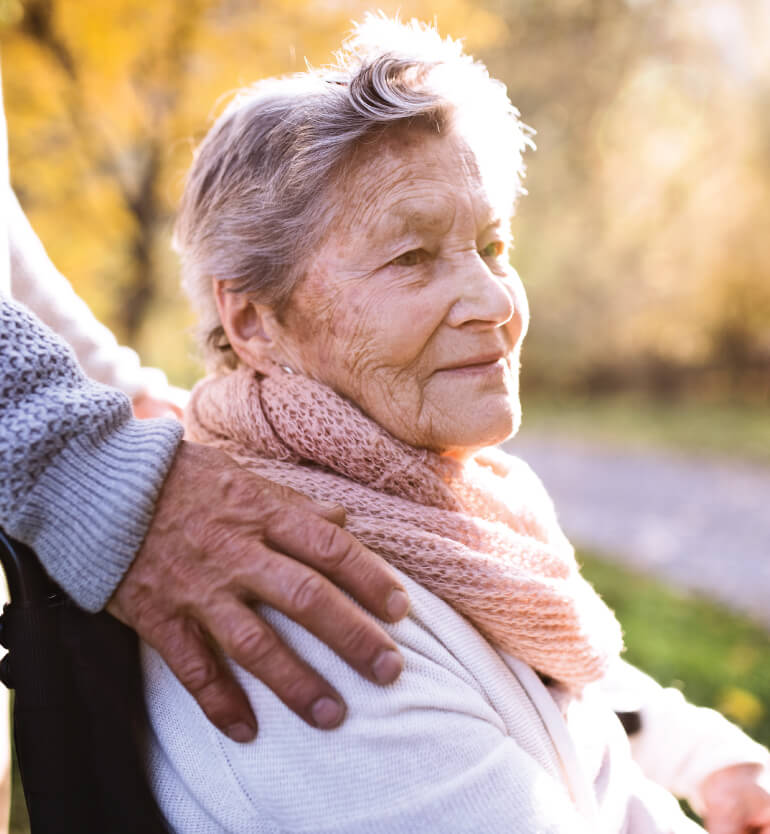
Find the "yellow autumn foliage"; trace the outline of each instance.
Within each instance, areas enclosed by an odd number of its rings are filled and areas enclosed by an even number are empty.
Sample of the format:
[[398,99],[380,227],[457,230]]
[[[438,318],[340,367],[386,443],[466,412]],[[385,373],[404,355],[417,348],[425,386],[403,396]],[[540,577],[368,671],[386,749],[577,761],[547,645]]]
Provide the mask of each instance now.
[[[533,325],[527,346],[525,383],[558,386],[641,384],[713,385],[770,402],[770,250],[763,241],[770,224],[770,9],[760,0],[731,4],[710,0],[674,4],[661,0],[549,0],[548,4],[526,0],[415,0],[377,5],[386,12],[436,21],[442,32],[461,38],[505,82],[524,119],[537,129],[538,152],[528,155],[528,196],[520,204],[514,259],[532,297]],[[177,264],[168,246],[173,215],[192,149],[235,88],[259,78],[326,62],[352,21],[375,7],[357,0],[262,0],[156,0],[0,0],[0,37],[13,185],[56,263],[120,337],[138,346],[146,360],[164,366],[179,383],[190,383],[198,371],[183,333],[191,321],[178,290]]]

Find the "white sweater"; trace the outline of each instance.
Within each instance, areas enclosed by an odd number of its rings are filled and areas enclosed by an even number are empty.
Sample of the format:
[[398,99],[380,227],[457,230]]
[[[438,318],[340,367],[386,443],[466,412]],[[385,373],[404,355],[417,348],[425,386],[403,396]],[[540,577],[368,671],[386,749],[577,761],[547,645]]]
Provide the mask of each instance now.
[[8,206],[6,196],[10,191],[10,185],[8,163],[7,137],[2,92],[2,81],[0,77],[0,298],[10,296],[10,269],[9,246],[7,226],[8,220]]
[[[338,688],[350,707],[347,721],[334,732],[315,731],[290,712],[263,684],[236,668],[261,723],[256,742],[240,746],[216,732],[155,652],[145,646],[143,657],[147,700],[153,732],[149,762],[157,797],[174,831],[186,834],[263,833],[402,834],[408,832],[442,832],[598,834],[680,834],[702,830],[684,817],[672,796],[646,778],[632,760],[626,736],[598,685],[566,706],[566,719],[551,694],[527,665],[498,654],[465,619],[427,590],[402,576],[412,600],[411,614],[401,623],[386,626],[405,656],[405,668],[397,683],[382,689],[358,676],[327,647],[282,615],[265,607],[264,614],[276,630]],[[740,760],[767,755],[733,727],[729,729],[745,741]]]
[[90,378],[119,389],[131,397],[141,393],[153,392],[160,395],[168,388],[168,382],[164,373],[158,369],[143,367],[137,354],[130,348],[119,345],[111,331],[96,319],[84,301],[77,296],[69,282],[54,266],[37,236],[31,227],[13,192],[8,188],[6,199],[1,201],[7,214],[8,241],[10,250],[10,295],[24,304],[72,347],[82,368]]

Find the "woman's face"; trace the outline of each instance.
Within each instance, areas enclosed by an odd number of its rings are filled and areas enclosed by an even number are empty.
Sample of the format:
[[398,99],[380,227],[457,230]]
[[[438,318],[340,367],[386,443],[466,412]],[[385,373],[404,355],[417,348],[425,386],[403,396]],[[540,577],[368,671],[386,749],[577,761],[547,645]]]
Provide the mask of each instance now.
[[510,194],[502,206],[494,204],[494,172],[484,173],[467,143],[454,131],[440,137],[415,129],[400,131],[362,150],[337,197],[343,208],[292,297],[282,323],[274,359],[327,384],[351,400],[394,435],[407,443],[462,457],[476,449],[503,440],[518,428],[520,413],[518,392],[519,352],[528,321],[526,295],[517,274],[509,265]]

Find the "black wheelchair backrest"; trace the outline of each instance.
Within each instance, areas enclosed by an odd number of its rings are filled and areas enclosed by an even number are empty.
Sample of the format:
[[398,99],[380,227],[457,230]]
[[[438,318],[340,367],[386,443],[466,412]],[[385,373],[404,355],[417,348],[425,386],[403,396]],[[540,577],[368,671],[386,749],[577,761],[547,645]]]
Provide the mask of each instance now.
[[106,613],[90,614],[78,608],[46,574],[32,550],[7,537],[0,528],[0,555],[11,598],[0,619],[0,642],[9,650],[0,667],[0,679],[14,691],[14,739],[33,834],[166,834],[169,830],[155,802],[146,777],[145,758],[147,723],[142,690],[137,635]]

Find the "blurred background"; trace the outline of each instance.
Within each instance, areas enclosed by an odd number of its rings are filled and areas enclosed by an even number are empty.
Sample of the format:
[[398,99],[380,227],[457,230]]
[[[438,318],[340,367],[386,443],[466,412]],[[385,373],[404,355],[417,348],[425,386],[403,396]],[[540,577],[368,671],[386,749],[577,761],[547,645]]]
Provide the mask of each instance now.
[[[403,0],[376,7],[437,22],[442,33],[457,37],[505,83],[524,120],[536,130],[537,151],[527,154],[527,190],[516,218],[514,262],[529,292],[533,321],[523,357],[524,431],[509,447],[531,461],[555,496],[566,529],[583,549],[588,572],[625,618],[632,657],[669,680],[685,680],[696,700],[709,700],[770,742],[770,603],[770,558],[770,224],[770,0]],[[192,323],[169,244],[174,212],[192,150],[236,87],[259,78],[324,63],[354,20],[373,6],[353,0],[154,0],[0,0],[0,37],[13,187],[53,259],[104,322],[179,385],[189,387],[201,373],[187,331]],[[693,588],[750,617],[736,619],[689,593]],[[664,581],[648,587],[648,574]]]
[[[562,395],[625,393],[766,405],[770,396],[770,245],[770,4],[765,0],[442,0],[429,2],[379,3],[384,10],[437,21],[442,32],[458,37],[504,81],[524,120],[536,129],[537,151],[527,155],[529,196],[520,203],[514,260],[528,287],[534,313],[523,379],[527,390]],[[177,266],[169,251],[169,230],[192,149],[234,88],[257,78],[325,62],[352,20],[372,5],[348,0],[309,3],[302,0],[157,0],[0,0],[0,32],[13,181],[17,193],[57,264],[104,320],[150,362],[162,365],[178,384],[189,384],[200,372],[181,336],[190,319],[177,290]]]

